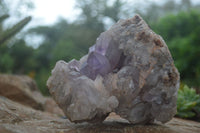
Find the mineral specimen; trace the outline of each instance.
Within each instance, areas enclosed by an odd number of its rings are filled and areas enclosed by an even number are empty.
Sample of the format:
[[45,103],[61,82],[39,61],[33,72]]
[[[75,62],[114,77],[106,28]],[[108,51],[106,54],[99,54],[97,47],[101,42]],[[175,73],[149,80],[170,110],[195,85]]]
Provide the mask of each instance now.
[[164,123],[172,119],[176,112],[176,105],[177,91],[179,87],[179,73],[175,67],[171,56],[167,46],[162,38],[158,35],[154,33],[140,16],[136,15],[135,17],[125,20],[120,20],[107,31],[103,32],[99,37],[94,45],[89,49],[89,53],[79,60],[81,61],[73,60],[68,63],[62,61],[58,61],[55,67],[52,71],[52,76],[48,79],[47,84],[50,92],[71,122],[102,122],[107,117],[110,112],[114,112],[126,119],[131,123],[137,124],[140,123],[151,123],[157,121]]

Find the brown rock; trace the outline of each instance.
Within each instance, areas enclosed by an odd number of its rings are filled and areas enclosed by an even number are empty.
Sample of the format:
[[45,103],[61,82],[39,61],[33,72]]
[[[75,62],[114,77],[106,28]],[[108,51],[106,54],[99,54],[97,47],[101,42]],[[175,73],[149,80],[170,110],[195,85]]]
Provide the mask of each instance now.
[[33,108],[39,110],[43,110],[43,111],[51,113],[56,114],[59,116],[64,116],[64,114],[63,112],[58,106],[53,99],[49,97],[45,97],[40,93],[34,80],[27,76],[10,75],[2,74],[4,75],[0,75],[0,96],[3,96],[8,98],[21,104],[32,107]]
[[36,110],[12,101],[4,97],[0,97],[0,133],[78,133],[116,133],[200,133],[200,123],[195,122],[191,121],[174,118],[169,122],[165,124],[149,125],[135,125],[128,123],[128,121],[119,117],[116,114],[112,113],[110,115],[103,123],[99,124],[90,124],[86,123],[78,124],[74,124],[70,122],[66,119],[59,118],[54,115]]
[[58,115],[59,116],[65,116],[63,112],[58,106],[56,102],[51,98],[49,97],[50,98],[46,98],[45,101],[44,107],[44,111],[47,112]]
[[33,120],[38,120],[53,119],[55,116],[52,114],[44,112],[38,111],[35,110],[31,108],[20,104],[10,100],[5,97],[0,96],[0,123],[16,123],[24,121]]
[[[37,97],[34,97],[33,92],[38,94],[37,89],[38,91],[37,86],[34,80],[27,76],[10,75],[2,74],[4,75],[0,75],[0,95],[8,98],[12,100],[20,103],[24,105],[29,106],[36,109],[43,110],[42,104],[41,101],[39,101]],[[39,93],[38,95],[40,95]],[[35,91],[37,92],[34,92]]]
[[[44,112],[42,112],[38,110],[34,110],[34,109],[27,106],[25,106],[10,100],[4,97],[0,96],[0,133],[47,133],[56,132],[57,130],[61,131],[60,128],[64,128],[67,120],[66,119],[62,119],[50,113]],[[69,129],[64,129],[67,130]]]

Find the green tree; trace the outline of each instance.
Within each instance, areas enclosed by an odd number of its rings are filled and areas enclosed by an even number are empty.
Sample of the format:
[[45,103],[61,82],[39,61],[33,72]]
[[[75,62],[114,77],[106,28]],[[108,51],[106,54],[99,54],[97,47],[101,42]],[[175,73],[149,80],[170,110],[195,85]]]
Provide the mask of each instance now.
[[[22,20],[16,24],[12,27],[8,29],[4,30],[2,30],[2,24],[0,27],[1,27],[0,36],[0,45],[2,44],[13,36],[17,33],[29,22],[30,22],[31,18],[30,16],[28,17],[27,17]],[[7,18],[10,16],[8,15],[2,15],[4,16],[0,16],[0,24]]]
[[140,8],[142,3],[139,4],[139,6],[134,6],[134,12],[135,12],[141,15],[150,25],[155,23],[162,17],[163,17],[168,14],[177,14],[182,11],[189,11],[193,9],[199,10],[200,8],[200,4],[192,5],[191,0],[182,0],[178,2],[173,0],[164,0],[162,4],[150,1],[151,2],[147,2],[148,5],[144,8]]
[[0,48],[0,73],[3,72],[11,73],[13,69],[14,61],[14,60],[10,54],[9,49],[6,45],[2,45]]
[[123,17],[128,15],[124,9],[123,6],[124,8],[127,4],[126,2],[122,2],[122,0],[113,0],[115,1],[107,0],[76,0],[77,2],[77,7],[82,11],[79,18],[81,19],[78,19],[83,26],[89,29],[93,29],[97,31],[96,32],[100,33],[104,31],[105,29],[105,24],[104,20],[107,18],[111,20],[113,23],[116,22]]
[[14,45],[9,48],[9,52],[11,56],[14,61],[13,68],[13,73],[22,74],[27,74],[31,71],[34,70],[37,65],[37,64],[34,57],[34,49],[31,47],[26,45],[25,41],[21,39],[22,40],[19,40],[15,41]]
[[[30,47],[28,47],[23,39],[17,39],[13,36],[20,32],[25,25],[30,22],[31,18],[30,16],[23,19],[15,24],[11,25],[9,25],[6,23],[9,28],[5,28],[4,25],[4,21],[10,17],[12,17],[21,11],[17,11],[24,3],[25,1],[27,2],[26,4],[30,3],[26,0],[19,1],[17,1],[17,6],[15,14],[9,15],[10,13],[10,5],[8,5],[8,1],[0,0],[0,73],[11,73],[26,74],[35,66],[32,64],[36,63],[33,60],[32,55],[34,50]],[[12,40],[12,41],[9,40],[13,39]]]
[[42,26],[34,28],[29,30],[29,35],[34,34],[40,35],[45,38],[43,39],[45,40],[39,47],[36,51],[36,57],[40,65],[44,67],[48,68],[52,67],[55,63],[57,60],[62,59],[66,61],[69,61],[74,58],[79,59],[79,58],[87,53],[90,46],[94,44],[96,39],[99,34],[96,30],[87,28],[80,24],[74,23],[76,24],[70,24],[66,21],[62,19],[60,21],[52,26]]
[[[7,45],[7,41],[10,39],[22,29],[31,19],[31,17],[27,17],[22,20],[10,28],[5,30],[4,30],[2,22],[7,19],[10,16],[7,14],[0,16],[0,58],[0,72],[5,72],[9,73],[13,72],[13,69],[15,69],[15,65],[21,61],[23,60],[19,59],[20,61],[14,59],[19,55],[11,55],[11,48]],[[19,53],[21,54],[25,53],[24,52],[25,51],[20,51],[23,53]],[[1,45],[4,44],[6,45]]]
[[[3,22],[8,18],[10,17],[10,12],[13,9],[10,9],[10,7],[9,2],[13,2],[8,0],[7,1],[1,0],[0,1],[0,45],[2,45],[4,43],[20,31],[26,24],[30,22],[31,18],[30,16],[28,17],[26,17],[17,23],[13,26],[8,26],[11,27],[5,30],[3,26]],[[31,1],[24,0],[20,1],[18,0],[16,1],[15,2],[16,7],[15,12],[15,14],[20,13],[20,10],[17,9],[21,9],[21,5],[22,6],[29,8],[33,7]],[[11,17],[13,17],[13,13],[12,15]]]

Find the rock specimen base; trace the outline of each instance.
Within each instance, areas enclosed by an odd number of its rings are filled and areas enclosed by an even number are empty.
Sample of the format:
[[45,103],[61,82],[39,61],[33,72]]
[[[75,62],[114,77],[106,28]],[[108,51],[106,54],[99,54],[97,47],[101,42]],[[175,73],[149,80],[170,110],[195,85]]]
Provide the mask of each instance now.
[[135,17],[125,20],[120,20],[107,31],[102,33],[97,40],[95,45],[90,48],[88,54],[79,60],[81,61],[73,60],[68,63],[62,61],[58,61],[55,67],[52,71],[52,76],[47,80],[47,85],[51,93],[55,100],[62,109],[71,122],[102,122],[107,117],[110,112],[114,112],[127,120],[131,123],[135,124],[142,123],[150,123],[157,121],[164,123],[170,120],[176,114],[176,97],[179,86],[179,73],[175,67],[171,56],[167,46],[162,38],[158,35],[154,33],[140,16],[136,15]]
[[66,119],[59,118],[55,115],[45,112],[38,111],[33,109],[10,100],[4,97],[0,97],[0,133],[199,133],[200,129],[200,123],[192,121],[174,118],[169,122],[164,125],[132,125],[128,123],[123,119],[116,115],[112,113],[103,123],[97,124],[91,124],[87,123],[81,124],[75,124],[70,122]]

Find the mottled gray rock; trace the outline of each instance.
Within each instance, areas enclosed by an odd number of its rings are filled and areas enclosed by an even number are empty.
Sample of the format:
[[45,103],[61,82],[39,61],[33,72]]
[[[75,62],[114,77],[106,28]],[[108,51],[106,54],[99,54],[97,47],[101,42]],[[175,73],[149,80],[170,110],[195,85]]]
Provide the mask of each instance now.
[[161,36],[154,33],[140,16],[136,15],[135,17],[125,20],[120,20],[107,31],[102,33],[97,40],[96,44],[91,47],[88,54],[80,59],[80,61],[73,60],[68,63],[62,61],[58,61],[55,67],[52,71],[52,76],[47,80],[47,85],[53,97],[69,119],[74,122],[100,122],[104,120],[110,112],[114,112],[126,119],[131,123],[137,124],[140,123],[149,123],[157,121],[164,123],[170,120],[176,113],[176,97],[179,86],[179,73],[175,67],[171,56],[167,46]]

